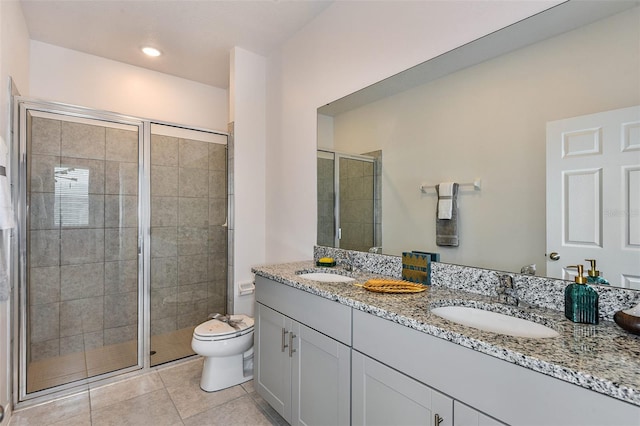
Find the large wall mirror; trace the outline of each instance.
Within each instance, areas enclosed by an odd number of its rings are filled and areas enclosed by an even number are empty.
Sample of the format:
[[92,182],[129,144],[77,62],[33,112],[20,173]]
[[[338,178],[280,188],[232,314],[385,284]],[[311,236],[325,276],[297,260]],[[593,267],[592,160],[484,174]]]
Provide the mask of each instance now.
[[[576,272],[567,266],[587,263],[586,258],[595,258],[602,276],[612,284],[640,290],[640,1],[580,1],[572,0],[480,39],[318,109],[318,245],[399,255],[404,251],[419,250],[440,253],[443,262],[515,272],[535,263],[537,275],[568,279]],[[458,196],[458,247],[436,246],[436,209],[438,198],[433,185],[443,182],[461,183]],[[480,179],[479,189],[471,184]]]

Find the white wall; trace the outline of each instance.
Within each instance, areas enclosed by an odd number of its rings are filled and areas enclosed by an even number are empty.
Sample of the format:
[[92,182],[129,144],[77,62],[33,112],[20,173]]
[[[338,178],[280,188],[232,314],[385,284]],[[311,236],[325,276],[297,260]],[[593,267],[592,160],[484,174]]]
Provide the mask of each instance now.
[[267,201],[266,254],[268,263],[310,258],[316,238],[316,111],[318,107],[472,40],[550,7],[559,1],[506,1],[335,2],[318,17],[282,46],[281,50],[269,58],[268,79],[269,84],[267,158]]
[[60,102],[142,117],[226,132],[228,120],[228,102],[226,90],[88,54],[32,40],[30,58],[31,64],[30,71],[31,97]]
[[334,117],[318,114],[317,123],[317,147],[326,149],[331,150],[335,149],[334,144]]
[[[236,47],[231,52],[230,94],[231,102],[230,116],[234,124],[234,214],[233,228],[234,238],[234,279],[236,286],[240,283],[253,280],[251,266],[265,263],[265,186],[266,94],[266,58]],[[234,313],[244,313],[253,315],[254,296],[239,296],[236,291],[234,297]]]
[[[10,105],[10,94],[8,90],[8,82],[10,76],[12,79],[23,95],[29,94],[29,37],[21,7],[17,1],[0,1],[0,137],[10,143],[9,115]],[[0,303],[0,404],[4,406],[5,410],[10,408],[11,400],[11,370],[10,359],[11,355],[10,334],[10,301]],[[0,158],[0,165],[7,165],[7,158]],[[2,424],[8,424],[8,413]],[[2,251],[5,244],[1,244],[0,249]],[[0,235],[6,233],[2,231]]]
[[[535,263],[541,276],[546,274],[546,197],[545,182],[546,122],[640,104],[640,91],[629,89],[638,86],[640,71],[640,26],[640,8],[635,8],[584,27],[463,70],[430,83],[337,116],[334,121],[334,146],[337,151],[360,153],[381,149],[383,153],[382,211],[383,223],[383,253],[399,255],[409,249],[441,252],[443,262],[519,272],[523,265]],[[417,188],[424,182],[433,184],[444,181],[472,182],[476,176],[483,179],[480,193],[463,187],[458,199],[460,210],[460,247],[436,247],[435,242],[436,197],[434,189],[423,195]]]

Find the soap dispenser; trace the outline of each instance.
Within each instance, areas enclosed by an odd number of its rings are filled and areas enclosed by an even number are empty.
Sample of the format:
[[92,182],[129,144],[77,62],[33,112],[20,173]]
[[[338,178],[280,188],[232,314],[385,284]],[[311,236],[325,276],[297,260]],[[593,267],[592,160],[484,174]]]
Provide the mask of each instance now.
[[609,283],[607,280],[600,276],[600,271],[596,270],[596,259],[584,259],[589,262],[590,262],[591,266],[588,272],[587,282],[596,284],[609,285]]
[[578,270],[578,274],[575,278],[575,283],[569,284],[565,289],[565,317],[574,322],[590,324],[598,324],[599,317],[598,308],[598,294],[593,288],[586,284],[588,279],[583,276],[583,265],[572,266]]

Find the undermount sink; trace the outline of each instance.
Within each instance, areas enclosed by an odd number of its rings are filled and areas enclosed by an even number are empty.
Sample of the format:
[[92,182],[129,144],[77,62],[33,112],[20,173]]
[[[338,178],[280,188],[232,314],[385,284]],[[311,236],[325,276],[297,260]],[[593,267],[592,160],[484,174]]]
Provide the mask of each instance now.
[[298,275],[299,277],[311,280],[323,282],[350,282],[355,281],[355,279],[347,276],[336,274],[331,273],[313,272],[308,273],[303,273]]
[[445,306],[431,309],[431,313],[456,323],[486,331],[507,335],[519,337],[538,338],[547,338],[558,337],[559,333],[548,327],[535,322],[499,313],[476,308],[460,306]]

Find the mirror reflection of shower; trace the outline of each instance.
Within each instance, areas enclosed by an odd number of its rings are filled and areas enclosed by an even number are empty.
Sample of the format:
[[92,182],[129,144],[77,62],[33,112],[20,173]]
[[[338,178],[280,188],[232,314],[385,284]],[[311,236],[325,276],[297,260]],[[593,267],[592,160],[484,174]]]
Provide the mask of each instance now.
[[318,200],[318,221],[317,240],[319,245],[329,246],[352,250],[378,252],[382,246],[381,235],[381,193],[382,151],[369,152],[359,155],[347,154],[326,150],[318,150],[317,160],[318,178],[317,184]]

